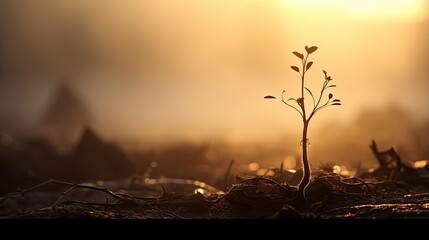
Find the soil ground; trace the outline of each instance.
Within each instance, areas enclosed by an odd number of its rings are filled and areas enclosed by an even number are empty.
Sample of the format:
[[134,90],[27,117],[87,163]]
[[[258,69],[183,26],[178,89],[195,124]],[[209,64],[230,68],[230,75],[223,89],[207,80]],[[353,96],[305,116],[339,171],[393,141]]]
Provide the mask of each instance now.
[[[254,219],[277,218],[333,219],[354,218],[429,218],[429,201],[428,184],[425,179],[416,184],[416,181],[382,180],[371,178],[348,178],[321,170],[314,174],[314,178],[307,189],[307,202],[298,204],[293,201],[297,189],[285,183],[280,183],[272,178],[252,176],[243,179],[239,178],[236,182],[228,187],[228,191],[223,192],[200,182],[193,182],[187,181],[181,182],[165,179],[161,181],[152,180],[150,184],[135,178],[129,178],[115,181],[86,183],[81,185],[66,185],[54,182],[29,191],[14,192],[2,197],[0,201],[0,214],[2,219],[79,218],[102,219],[234,219],[250,218]],[[89,186],[95,188],[85,188]]]

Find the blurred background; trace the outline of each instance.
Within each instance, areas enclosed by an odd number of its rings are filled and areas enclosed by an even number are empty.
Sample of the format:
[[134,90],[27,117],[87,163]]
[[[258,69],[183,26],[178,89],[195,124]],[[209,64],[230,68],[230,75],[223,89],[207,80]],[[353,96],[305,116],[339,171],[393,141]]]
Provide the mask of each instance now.
[[[169,162],[181,165],[199,162],[201,172],[223,172],[231,158],[246,164],[236,166],[235,171],[247,170],[247,163],[255,162],[265,167],[278,166],[283,161],[290,169],[299,165],[301,120],[296,113],[279,102],[262,99],[266,95],[279,96],[284,88],[294,97],[299,94],[299,76],[288,67],[299,63],[292,51],[304,52],[304,45],[320,47],[310,58],[314,63],[307,80],[310,89],[319,89],[323,82],[323,70],[327,70],[338,87],[332,93],[343,102],[343,106],[330,108],[317,114],[310,126],[310,160],[315,168],[321,163],[341,164],[351,168],[358,165],[369,168],[377,165],[368,147],[373,138],[382,149],[395,145],[404,160],[410,162],[429,158],[429,114],[428,108],[429,72],[429,8],[426,0],[328,0],[324,1],[306,0],[182,0],[178,1],[112,0],[0,0],[0,128],[2,147],[19,148],[20,139],[41,138],[48,140],[59,156],[70,153],[83,137],[83,129],[88,126],[104,141],[114,142],[143,169],[152,162]],[[178,168],[165,164],[164,175],[177,175]],[[10,154],[3,154],[0,160],[13,162]]]

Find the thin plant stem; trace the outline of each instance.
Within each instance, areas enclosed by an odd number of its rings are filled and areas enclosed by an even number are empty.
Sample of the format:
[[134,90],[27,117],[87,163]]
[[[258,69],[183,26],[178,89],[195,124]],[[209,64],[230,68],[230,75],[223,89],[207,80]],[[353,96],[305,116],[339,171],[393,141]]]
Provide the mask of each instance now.
[[[308,134],[309,124],[311,120],[317,112],[327,107],[337,105],[341,105],[340,100],[336,99],[333,100],[333,94],[329,93],[327,102],[322,105],[320,105],[325,92],[327,88],[335,87],[335,85],[329,85],[330,81],[332,80],[325,70],[323,70],[325,77],[321,90],[316,102],[315,98],[310,90],[305,87],[306,73],[314,62],[308,62],[309,55],[319,49],[315,46],[309,47],[305,46],[306,54],[305,56],[298,52],[293,52],[294,55],[301,59],[302,71],[296,66],[291,66],[291,68],[299,74],[301,79],[301,95],[298,99],[292,98],[285,100],[284,95],[286,91],[283,89],[281,100],[284,104],[298,112],[303,120],[303,125],[301,145],[302,149],[302,158],[303,176],[298,186],[298,190],[295,202],[300,203],[305,202],[305,190],[309,183],[311,178],[311,171],[308,158]],[[305,93],[304,89],[308,91],[313,101],[313,107],[310,112],[308,116],[305,105]],[[300,109],[287,102],[292,100],[296,102]],[[268,99],[277,99],[270,95],[265,97]]]

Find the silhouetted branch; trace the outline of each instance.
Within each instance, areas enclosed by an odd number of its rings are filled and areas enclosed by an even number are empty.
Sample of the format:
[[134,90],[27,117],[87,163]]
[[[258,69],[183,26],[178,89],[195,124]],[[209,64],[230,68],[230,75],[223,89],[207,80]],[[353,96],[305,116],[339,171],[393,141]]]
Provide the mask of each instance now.
[[370,148],[373,154],[377,160],[381,168],[388,168],[388,165],[384,159],[381,155],[378,149],[376,142],[373,139],[370,146]]
[[227,187],[227,183],[228,177],[230,173],[232,167],[234,163],[234,158],[229,164],[226,172],[224,176],[223,183],[224,188],[226,191]]
[[58,204],[61,199],[74,190],[79,188],[82,189],[88,189],[103,192],[112,197],[120,201],[129,203],[136,204],[136,201],[131,198],[133,197],[123,194],[117,194],[106,188],[88,185],[71,183],[63,181],[50,179],[50,180],[44,182],[30,188],[25,189],[9,193],[1,198],[0,199],[0,203],[9,198],[16,197],[22,197],[28,193],[36,190],[47,185],[53,184],[71,187],[64,192],[63,191],[62,195],[53,205]]
[[282,95],[282,102],[288,106],[296,110],[301,116],[302,117],[303,117],[303,113],[300,112],[302,111],[300,111],[295,107],[287,103],[284,99],[284,93],[287,91],[283,90]]

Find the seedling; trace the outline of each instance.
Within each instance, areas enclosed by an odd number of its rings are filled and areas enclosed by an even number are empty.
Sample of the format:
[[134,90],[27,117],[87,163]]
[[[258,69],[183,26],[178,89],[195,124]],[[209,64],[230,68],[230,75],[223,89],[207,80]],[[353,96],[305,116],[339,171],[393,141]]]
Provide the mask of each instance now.
[[[286,90],[283,90],[281,97],[281,102],[298,112],[301,117],[303,122],[302,139],[301,143],[302,149],[302,156],[303,176],[298,186],[297,197],[296,199],[300,201],[305,201],[305,190],[310,181],[311,173],[309,164],[307,151],[309,143],[307,136],[309,125],[310,122],[316,113],[325,108],[337,105],[341,105],[341,101],[339,99],[335,99],[332,93],[327,94],[327,101],[324,95],[328,88],[336,88],[336,85],[331,84],[332,79],[325,70],[323,70],[324,80],[318,99],[314,96],[310,89],[305,86],[305,77],[307,72],[313,64],[313,62],[308,60],[309,55],[315,52],[319,48],[315,46],[309,47],[305,46],[306,55],[305,56],[301,53],[295,51],[293,54],[300,59],[302,64],[301,68],[295,66],[291,66],[291,69],[298,73],[301,79],[301,95],[296,98],[290,98],[286,99],[285,96]],[[311,97],[312,101],[312,107],[307,112],[305,105],[305,93]],[[263,97],[266,99],[277,99],[276,97],[270,95]]]

